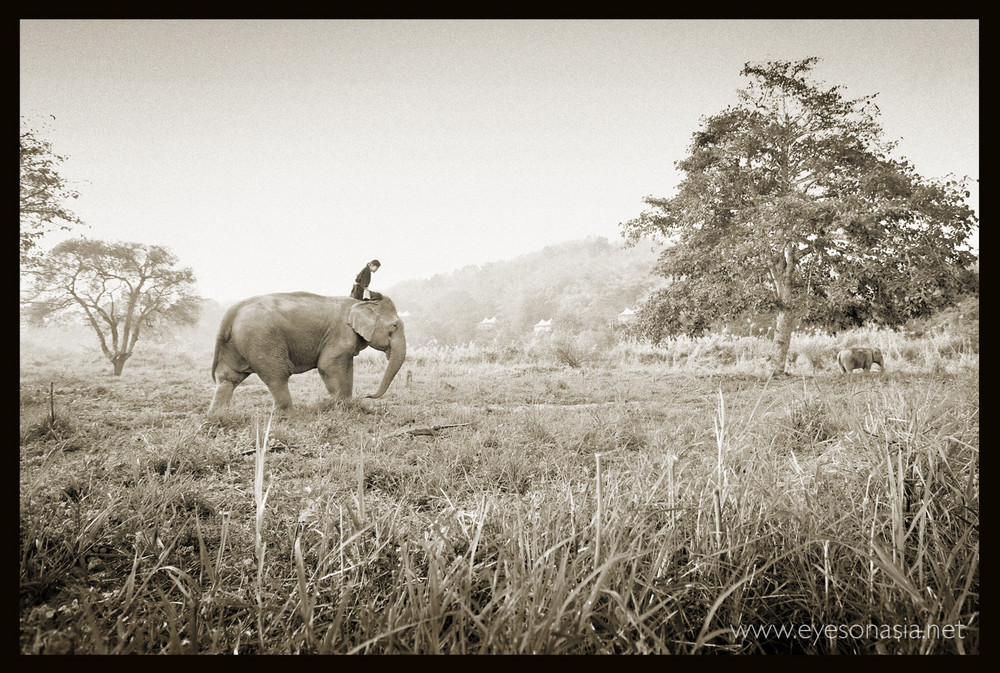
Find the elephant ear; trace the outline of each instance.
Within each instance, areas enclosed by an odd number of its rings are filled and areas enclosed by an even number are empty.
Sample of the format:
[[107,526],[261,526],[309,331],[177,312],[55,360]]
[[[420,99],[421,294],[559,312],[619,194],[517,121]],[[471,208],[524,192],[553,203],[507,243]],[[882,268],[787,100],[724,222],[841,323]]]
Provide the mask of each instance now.
[[375,302],[365,301],[358,301],[350,310],[348,321],[354,331],[367,341],[371,341],[373,337],[378,317],[378,310]]

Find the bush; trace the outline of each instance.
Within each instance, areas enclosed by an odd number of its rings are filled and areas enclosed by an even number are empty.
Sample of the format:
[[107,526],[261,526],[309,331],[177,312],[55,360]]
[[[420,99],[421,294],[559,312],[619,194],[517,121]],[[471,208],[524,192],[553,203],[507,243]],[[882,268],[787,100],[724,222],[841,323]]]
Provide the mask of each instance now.
[[568,341],[559,341],[553,343],[552,351],[555,358],[559,363],[564,364],[572,368],[579,368],[592,359],[593,354],[575,343]]
[[831,420],[827,405],[820,399],[813,397],[809,397],[792,403],[786,410],[789,427],[794,434],[793,443],[803,446],[809,446],[813,444],[823,442],[835,436],[837,431],[835,425]]

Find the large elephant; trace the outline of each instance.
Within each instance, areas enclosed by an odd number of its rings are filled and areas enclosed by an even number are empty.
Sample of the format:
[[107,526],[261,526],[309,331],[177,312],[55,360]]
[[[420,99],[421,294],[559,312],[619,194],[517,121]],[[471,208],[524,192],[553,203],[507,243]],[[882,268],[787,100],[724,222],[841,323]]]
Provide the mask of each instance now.
[[353,362],[356,355],[369,346],[386,353],[388,364],[377,392],[367,397],[378,398],[385,393],[405,360],[406,346],[403,324],[391,299],[384,297],[376,301],[359,301],[347,296],[330,297],[304,292],[259,295],[239,302],[227,311],[221,322],[217,337],[212,368],[213,379],[217,384],[209,414],[228,404],[234,389],[253,372],[267,385],[277,408],[286,409],[292,404],[287,382],[291,375],[317,369],[331,395],[342,398],[351,398],[353,390]]
[[860,368],[868,371],[873,364],[878,364],[881,371],[884,371],[884,364],[882,352],[877,348],[848,348],[840,351],[837,357],[837,362],[842,373],[850,373],[854,370]]

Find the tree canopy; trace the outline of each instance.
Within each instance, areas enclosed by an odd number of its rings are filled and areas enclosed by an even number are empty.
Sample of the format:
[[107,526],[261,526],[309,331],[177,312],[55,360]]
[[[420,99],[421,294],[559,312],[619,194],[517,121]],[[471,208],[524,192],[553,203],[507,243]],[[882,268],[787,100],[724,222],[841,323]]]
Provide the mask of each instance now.
[[41,236],[57,228],[67,230],[73,225],[82,224],[81,219],[65,206],[67,200],[78,198],[79,193],[71,188],[57,170],[66,157],[54,153],[50,142],[42,138],[39,132],[29,126],[27,121],[22,116],[20,136],[20,256],[22,267],[28,266],[34,261],[38,240]]
[[71,313],[80,317],[93,329],[99,340],[102,351],[112,363],[115,375],[120,375],[125,363],[130,357],[143,329],[168,324],[191,324],[197,319],[201,300],[194,293],[195,278],[190,268],[178,267],[178,258],[165,247],[126,242],[106,242],[81,238],[61,242],[49,252],[40,255],[31,275],[29,320],[40,322],[60,314]]
[[842,326],[870,321],[893,325],[950,304],[970,282],[968,268],[975,258],[966,242],[979,221],[966,203],[966,179],[930,179],[920,176],[908,161],[891,157],[897,143],[885,140],[874,95],[848,100],[838,86],[829,87],[811,77],[818,58],[745,65],[741,73],[750,83],[738,93],[738,104],[704,120],[692,137],[688,156],[675,164],[684,175],[673,197],[645,197],[648,209],[620,227],[631,243],[648,236],[668,242],[654,271],[673,282],[651,296],[640,312],[640,324],[653,340],[681,331],[698,331],[715,320],[771,311],[777,313],[772,362],[775,373],[783,372],[793,325],[797,320]]

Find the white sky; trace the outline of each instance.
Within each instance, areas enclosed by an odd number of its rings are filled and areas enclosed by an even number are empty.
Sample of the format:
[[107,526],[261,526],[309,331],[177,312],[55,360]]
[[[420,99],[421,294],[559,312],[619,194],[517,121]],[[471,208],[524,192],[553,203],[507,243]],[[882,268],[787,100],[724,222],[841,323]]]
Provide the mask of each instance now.
[[[20,21],[20,114],[48,119],[42,133],[67,160],[60,171],[82,195],[70,206],[90,227],[75,231],[92,238],[164,244],[195,272],[202,295],[223,301],[274,291],[302,290],[345,295],[361,266],[376,256],[384,264],[372,281],[372,289],[524,254],[555,243],[597,235],[620,240],[619,223],[640,214],[644,195],[669,196],[679,180],[673,163],[682,158],[701,118],[721,112],[747,82],[738,75],[746,61],[822,59],[813,75],[855,97],[876,93],[887,137],[900,139],[899,151],[927,178],[957,174],[979,179],[979,23],[975,20],[845,20],[287,21]],[[978,186],[969,202],[978,211]]]

